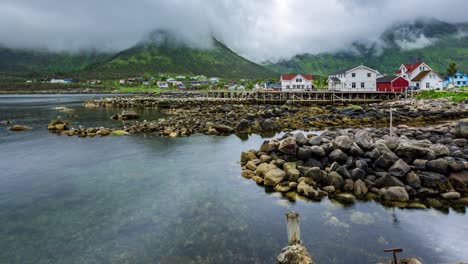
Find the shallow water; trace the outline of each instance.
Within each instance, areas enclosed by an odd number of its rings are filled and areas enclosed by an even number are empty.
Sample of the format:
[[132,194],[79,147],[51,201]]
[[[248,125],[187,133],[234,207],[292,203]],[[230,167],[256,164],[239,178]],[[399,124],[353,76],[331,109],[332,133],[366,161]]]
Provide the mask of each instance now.
[[[46,131],[46,124],[57,115],[67,116],[51,108],[63,105],[75,109],[78,117],[70,119],[73,126],[122,126],[120,122],[108,119],[119,109],[102,108],[85,110],[80,103],[90,96],[70,95],[55,96],[0,96],[0,120],[8,120],[33,127],[30,131],[11,133],[3,124],[0,129],[0,263],[274,263],[275,257],[287,242],[285,216],[286,210],[295,210],[301,214],[301,238],[317,263],[374,263],[391,257],[383,252],[383,248],[400,247],[404,249],[402,256],[420,256],[427,263],[439,263],[468,260],[468,216],[451,211],[447,214],[432,210],[406,210],[386,208],[374,202],[359,203],[347,208],[326,199],[319,203],[300,200],[291,202],[277,193],[267,193],[263,188],[240,176],[239,158],[241,151],[259,147],[264,138],[255,135],[244,141],[236,136],[218,137],[203,135],[172,139],[138,135],[124,137],[86,138],[59,136]],[[159,114],[151,110],[140,111],[145,119],[158,118]]]

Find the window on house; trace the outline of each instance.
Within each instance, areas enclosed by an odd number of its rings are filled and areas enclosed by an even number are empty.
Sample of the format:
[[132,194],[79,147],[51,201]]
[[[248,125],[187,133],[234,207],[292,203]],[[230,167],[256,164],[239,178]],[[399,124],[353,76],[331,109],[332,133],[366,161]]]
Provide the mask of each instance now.
[[302,79],[296,79],[296,82],[302,82]]
[[365,88],[365,83],[363,82],[361,82],[361,88]]
[[430,88],[430,83],[426,83],[426,88]]
[[371,78],[369,77],[371,77],[371,73],[367,73],[367,77]]
[[352,73],[352,77],[356,77],[356,74],[354,73]]
[[290,85],[286,85],[286,89],[290,89]]
[[419,87],[420,87],[420,83],[416,83],[416,86]]
[[352,82],[352,88],[356,88],[356,83],[354,82]]

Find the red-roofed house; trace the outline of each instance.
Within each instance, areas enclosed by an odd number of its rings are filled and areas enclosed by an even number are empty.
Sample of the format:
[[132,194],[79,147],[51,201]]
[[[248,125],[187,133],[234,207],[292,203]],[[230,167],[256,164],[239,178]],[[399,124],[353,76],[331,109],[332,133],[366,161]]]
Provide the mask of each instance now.
[[309,74],[283,74],[280,78],[282,90],[285,91],[300,91],[309,90],[313,88],[313,83],[312,85],[313,77],[313,76]]
[[431,67],[430,67],[425,63],[419,60],[419,62],[407,64],[402,64],[397,72],[396,70],[396,75],[405,79],[409,81],[411,86],[415,86],[421,88],[419,89],[428,90],[433,89],[442,88],[443,80],[438,74],[433,71]]

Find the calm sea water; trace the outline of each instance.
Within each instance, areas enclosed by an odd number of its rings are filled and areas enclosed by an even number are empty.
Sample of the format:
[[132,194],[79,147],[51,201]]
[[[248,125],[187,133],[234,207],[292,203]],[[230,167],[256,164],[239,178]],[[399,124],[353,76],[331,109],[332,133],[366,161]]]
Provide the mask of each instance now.
[[[109,119],[118,109],[85,109],[80,104],[90,96],[72,95],[53,96],[0,96],[0,120],[8,120],[33,127],[30,131],[11,133],[4,124],[0,128],[0,263],[274,263],[275,258],[287,241],[284,213],[289,209],[301,213],[301,237],[317,263],[375,263],[391,257],[382,252],[384,248],[400,247],[404,249],[403,256],[421,256],[426,263],[443,263],[457,261],[468,261],[468,216],[452,211],[446,214],[433,210],[406,210],[386,208],[374,202],[358,203],[350,207],[344,207],[326,199],[319,203],[300,200],[292,202],[276,193],[268,193],[262,188],[240,176],[239,158],[241,151],[259,147],[264,138],[256,135],[244,140],[235,136],[219,137],[203,135],[173,139],[136,135],[126,137],[84,138],[61,136],[49,133],[46,128],[47,123],[58,115],[67,116],[52,109],[58,105],[76,109],[76,117],[70,119],[73,126],[121,126],[120,122]],[[146,120],[160,117],[156,111],[139,111]]]

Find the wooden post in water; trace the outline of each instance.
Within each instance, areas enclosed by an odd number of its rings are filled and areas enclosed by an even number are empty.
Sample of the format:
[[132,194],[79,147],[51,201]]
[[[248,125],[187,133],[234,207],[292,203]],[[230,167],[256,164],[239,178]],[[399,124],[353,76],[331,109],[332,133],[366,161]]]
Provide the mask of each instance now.
[[390,129],[389,127],[390,131],[390,138],[394,137],[393,136],[393,124],[392,126],[393,119],[392,108],[390,108]]
[[301,243],[300,238],[299,214],[291,211],[286,213],[287,226],[288,242],[289,245],[299,244]]

